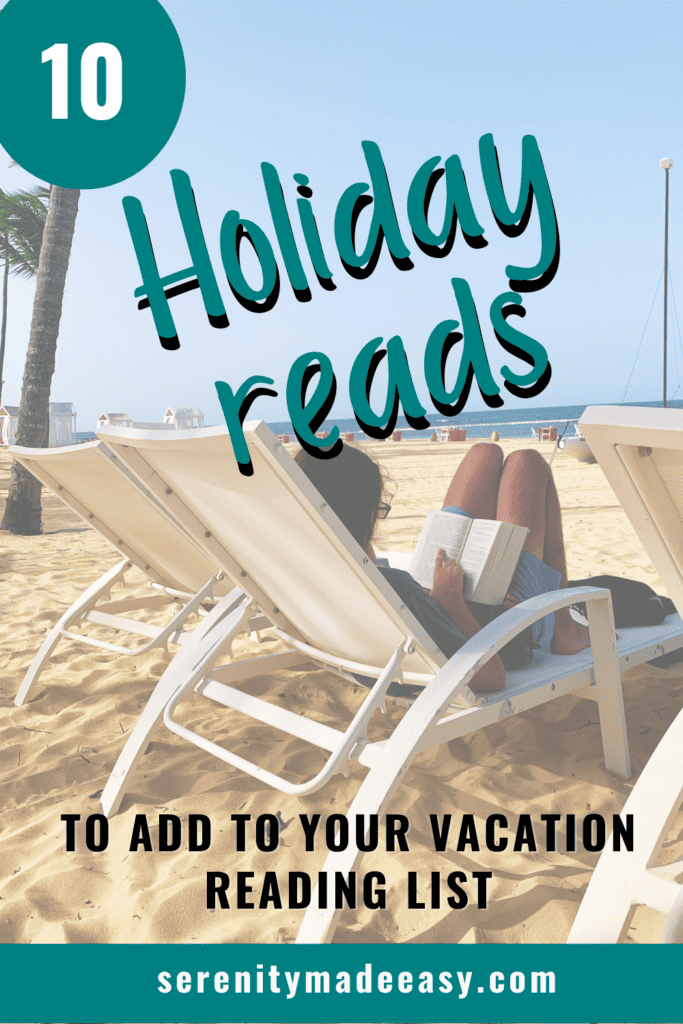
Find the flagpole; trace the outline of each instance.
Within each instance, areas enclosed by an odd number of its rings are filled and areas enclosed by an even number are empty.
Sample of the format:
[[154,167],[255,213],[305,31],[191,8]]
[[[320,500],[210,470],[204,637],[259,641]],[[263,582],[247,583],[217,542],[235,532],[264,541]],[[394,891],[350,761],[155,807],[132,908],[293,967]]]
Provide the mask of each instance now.
[[673,165],[673,161],[669,158],[663,158],[659,161],[661,166],[665,171],[665,221],[664,244],[664,308],[663,331],[663,407],[667,408],[667,331],[668,309],[668,231],[669,209],[669,172]]

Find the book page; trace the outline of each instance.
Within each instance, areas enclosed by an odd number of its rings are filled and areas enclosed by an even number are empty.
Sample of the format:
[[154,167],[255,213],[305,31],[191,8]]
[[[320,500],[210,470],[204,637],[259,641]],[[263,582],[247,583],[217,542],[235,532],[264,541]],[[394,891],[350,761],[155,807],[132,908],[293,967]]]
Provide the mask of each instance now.
[[448,558],[460,561],[464,545],[474,521],[467,517],[452,513],[430,510],[427,516],[408,570],[415,580],[430,590],[433,585],[434,566],[439,548],[444,548]]
[[463,569],[465,577],[463,592],[466,599],[470,599],[475,588],[500,529],[503,523],[493,520],[477,520],[473,522],[460,559],[460,564]]

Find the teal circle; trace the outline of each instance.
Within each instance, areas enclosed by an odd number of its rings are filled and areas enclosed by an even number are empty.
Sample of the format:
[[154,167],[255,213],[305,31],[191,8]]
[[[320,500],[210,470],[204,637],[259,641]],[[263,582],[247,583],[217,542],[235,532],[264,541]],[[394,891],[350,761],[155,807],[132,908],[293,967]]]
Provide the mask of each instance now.
[[[4,41],[2,58],[4,95],[0,117],[0,143],[20,166],[42,180],[71,189],[93,189],[115,184],[136,174],[156,157],[169,139],[181,113],[185,90],[185,63],[181,44],[171,19],[158,0],[62,0],[10,0],[0,12],[0,38]],[[122,64],[122,102],[119,112],[109,120],[91,119],[81,105],[81,59],[84,51],[94,43],[109,43],[120,52]],[[68,44],[68,118],[52,119],[52,91],[56,62],[43,62],[42,53],[56,44]],[[105,104],[104,60],[97,61],[98,103]]]

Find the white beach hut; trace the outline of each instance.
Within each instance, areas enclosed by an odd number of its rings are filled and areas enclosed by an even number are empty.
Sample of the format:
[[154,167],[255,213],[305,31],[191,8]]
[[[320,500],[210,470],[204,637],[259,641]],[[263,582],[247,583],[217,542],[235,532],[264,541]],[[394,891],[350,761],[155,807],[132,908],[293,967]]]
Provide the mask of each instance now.
[[76,443],[76,413],[72,403],[50,403],[49,410],[49,447],[72,445]]
[[19,406],[3,405],[0,409],[0,445],[4,446],[8,446],[15,443],[15,438],[18,418]]
[[198,407],[168,407],[165,413],[163,422],[134,421],[128,413],[103,413],[97,420],[97,430],[105,429],[110,426],[133,428],[144,430],[172,430],[191,429],[204,426],[204,415]]
[[104,412],[97,420],[97,431],[108,426],[127,427],[129,428],[133,426],[133,421],[128,413],[108,413]]
[[[72,403],[49,403],[49,433],[48,446],[53,447],[71,445],[76,443],[76,414]],[[4,405],[0,409],[0,444],[6,446],[16,443],[16,434],[18,422],[19,406]]]
[[164,415],[164,423],[172,425],[176,430],[199,428],[204,426],[204,416],[200,409],[196,407],[168,407]]
[[142,421],[134,421],[128,413],[103,413],[97,420],[96,430],[106,429],[109,426],[132,428],[143,430],[171,430],[176,429],[172,423],[166,423]]

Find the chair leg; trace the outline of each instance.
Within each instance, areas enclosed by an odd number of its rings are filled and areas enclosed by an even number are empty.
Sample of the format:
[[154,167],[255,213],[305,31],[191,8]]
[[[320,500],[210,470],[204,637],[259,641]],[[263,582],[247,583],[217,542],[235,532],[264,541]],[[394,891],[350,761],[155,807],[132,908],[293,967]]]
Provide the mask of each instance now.
[[184,646],[175,656],[155,687],[142,714],[131,733],[102,792],[101,803],[105,816],[110,817],[117,812],[127,788],[128,781],[162,718],[165,707],[179,692],[189,689],[195,685],[225,648],[243,628],[252,613],[252,607],[240,589],[236,588],[222,599],[196,628]]
[[[349,822],[355,820],[356,815],[365,815],[365,821],[369,823],[370,815],[383,813],[411,763],[412,755],[408,758],[395,747],[391,757],[387,748],[387,763],[370,770],[346,813]],[[323,909],[317,907],[318,888],[316,888],[296,939],[296,944],[318,944],[331,942],[342,910],[330,907]],[[349,872],[356,869],[363,855],[353,843],[345,851],[329,852],[322,870],[330,879],[337,871],[347,877]]]
[[[352,819],[359,814],[365,815],[368,823],[370,814],[383,814],[421,747],[424,736],[463,687],[462,678],[466,673],[445,666],[429,686],[417,698],[392,734],[383,750],[381,763],[371,767],[349,808],[347,818]],[[322,909],[317,907],[317,887],[296,938],[297,945],[331,942],[342,910],[332,908]],[[362,856],[355,845],[344,851],[329,853],[323,868],[328,875],[337,871],[346,874],[356,868]],[[470,671],[477,670],[476,656]]]
[[23,704],[44,668],[51,654],[67,628],[82,617],[85,612],[97,603],[102,594],[108,593],[113,585],[121,579],[132,563],[125,559],[107,572],[81,595],[64,614],[51,630],[33,659],[14,701],[18,707]]
[[610,598],[587,602],[587,612],[591,641],[598,708],[605,763],[608,769],[624,779],[632,777],[619,665],[616,650],[616,638]]

